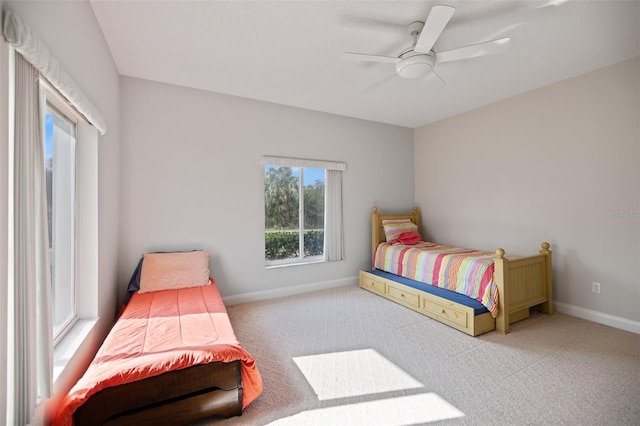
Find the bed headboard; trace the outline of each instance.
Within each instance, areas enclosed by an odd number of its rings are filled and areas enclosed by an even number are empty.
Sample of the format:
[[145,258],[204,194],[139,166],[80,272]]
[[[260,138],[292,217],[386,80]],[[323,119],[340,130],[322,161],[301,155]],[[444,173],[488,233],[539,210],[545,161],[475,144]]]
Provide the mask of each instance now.
[[386,219],[404,219],[408,218],[420,228],[420,220],[418,207],[414,207],[412,213],[396,214],[380,214],[375,206],[372,211],[371,221],[372,233],[372,261],[377,247],[380,243],[385,241],[385,236],[382,221]]

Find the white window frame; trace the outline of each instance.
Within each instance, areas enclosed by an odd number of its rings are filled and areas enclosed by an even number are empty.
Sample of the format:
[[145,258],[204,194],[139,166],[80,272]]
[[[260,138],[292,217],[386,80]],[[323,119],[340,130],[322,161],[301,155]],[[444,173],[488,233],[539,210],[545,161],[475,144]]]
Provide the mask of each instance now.
[[[288,266],[321,263],[326,261],[324,246],[322,255],[308,256],[304,256],[304,169],[314,168],[324,170],[324,178],[326,183],[326,169],[322,167],[310,166],[296,166],[288,164],[280,164],[275,163],[271,164],[263,164],[263,177],[267,166],[286,167],[296,168],[299,170],[298,189],[298,219],[299,223],[298,228],[299,257],[293,258],[270,260],[265,259],[265,264],[266,268],[270,268]],[[323,224],[323,233],[327,232]],[[324,214],[326,216],[326,201]],[[325,201],[326,199],[326,186],[325,188]],[[264,201],[264,192],[263,199]]]
[[[265,261],[267,269],[277,267],[341,260],[343,255],[342,242],[343,238],[342,221],[342,207],[341,172],[346,171],[346,163],[333,161],[304,159],[274,156],[263,156],[261,160],[263,180],[265,175],[265,166],[270,165],[321,169],[325,169],[325,202],[324,245],[322,259],[313,261],[308,257],[301,260],[296,259],[291,262],[291,259],[272,261]],[[336,190],[329,195],[332,186]],[[331,241],[328,247],[328,237]],[[328,182],[331,176],[331,184]],[[301,185],[304,179],[300,179]],[[264,190],[263,192],[263,203],[264,201]]]
[[[78,200],[77,186],[78,182],[78,126],[82,118],[76,110],[67,104],[64,98],[43,79],[40,79],[40,85],[41,97],[45,102],[53,107],[68,120],[74,123],[75,128],[74,167],[73,197],[74,201],[73,212],[73,254],[72,252],[73,262],[72,296],[73,298],[72,311],[71,315],[53,335],[53,341],[55,347],[64,337],[74,326],[78,320],[78,239],[77,240],[78,230],[77,224],[78,210],[77,206]],[[45,134],[43,128],[43,135]]]
[[98,133],[96,128],[92,125],[54,88],[45,79],[40,78],[40,86],[48,101],[66,115],[74,117],[76,125],[75,222],[75,269],[74,273],[75,317],[54,340],[54,364],[53,379],[54,383],[85,338],[91,331],[99,319],[98,312]]

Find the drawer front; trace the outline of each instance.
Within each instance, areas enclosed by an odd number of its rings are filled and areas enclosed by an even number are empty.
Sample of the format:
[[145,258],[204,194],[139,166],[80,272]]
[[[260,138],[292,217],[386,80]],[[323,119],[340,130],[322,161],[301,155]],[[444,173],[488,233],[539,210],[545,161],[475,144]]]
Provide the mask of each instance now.
[[419,299],[418,295],[408,292],[404,289],[389,284],[388,289],[388,295],[393,298],[397,300],[408,304],[418,308],[420,307]]
[[467,313],[447,306],[436,303],[426,299],[421,300],[423,303],[422,308],[426,311],[452,323],[456,324],[463,327],[467,327]]
[[360,279],[360,285],[365,288],[376,293],[384,295],[386,292],[386,284],[385,282],[372,279],[369,274],[361,274]]

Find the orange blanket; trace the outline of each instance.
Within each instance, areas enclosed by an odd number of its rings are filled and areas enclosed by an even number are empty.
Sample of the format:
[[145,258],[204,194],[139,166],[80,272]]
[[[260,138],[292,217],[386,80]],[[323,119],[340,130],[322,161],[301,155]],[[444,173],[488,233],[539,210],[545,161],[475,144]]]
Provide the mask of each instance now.
[[135,294],[108,335],[85,374],[64,398],[54,420],[53,425],[71,425],[74,411],[94,394],[103,389],[131,382],[196,365],[217,361],[228,362],[241,359],[242,367],[241,373],[243,384],[242,403],[243,409],[262,393],[262,381],[254,360],[237,340],[215,282],[211,278],[211,285],[184,289]]

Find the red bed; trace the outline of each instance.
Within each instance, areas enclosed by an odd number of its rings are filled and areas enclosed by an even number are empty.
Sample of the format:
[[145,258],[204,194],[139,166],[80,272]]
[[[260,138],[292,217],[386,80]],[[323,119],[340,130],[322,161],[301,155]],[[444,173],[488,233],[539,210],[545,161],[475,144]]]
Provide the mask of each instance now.
[[134,294],[83,376],[63,400],[54,421],[54,425],[87,424],[134,424],[185,423],[213,415],[229,416],[237,415],[262,393],[262,380],[252,356],[245,350],[236,337],[214,280],[210,278],[210,285]]

